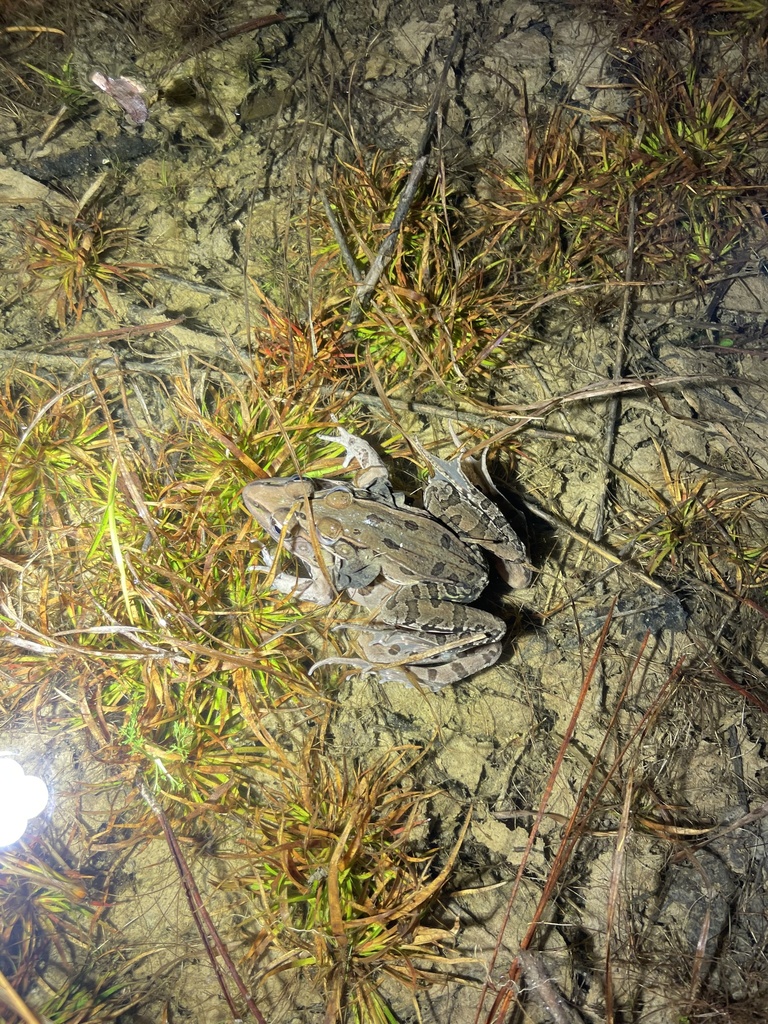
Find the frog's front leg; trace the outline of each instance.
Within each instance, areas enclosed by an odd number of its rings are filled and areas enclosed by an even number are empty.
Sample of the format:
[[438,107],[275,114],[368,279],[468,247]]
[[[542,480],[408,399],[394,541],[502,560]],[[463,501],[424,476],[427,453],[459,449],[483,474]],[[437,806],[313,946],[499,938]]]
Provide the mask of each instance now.
[[[285,595],[290,595],[296,600],[311,602],[320,606],[329,606],[338,595],[329,578],[327,569],[319,566],[316,561],[305,555],[299,556],[310,575],[306,578],[293,573],[283,572],[275,574],[269,585],[271,589]],[[264,549],[261,553],[263,565],[253,567],[252,571],[267,574],[272,571],[276,557]]]
[[[271,588],[283,594],[292,594],[296,599],[309,601],[322,605],[329,605],[337,595],[333,571],[333,557],[325,558],[322,547],[314,542],[311,532],[305,527],[305,505],[309,506],[315,491],[315,483],[296,479],[271,478],[248,483],[242,493],[245,506],[262,529],[280,545],[280,550],[287,551],[307,569],[308,577],[286,572],[275,574],[270,583]],[[263,549],[262,558],[263,565],[254,567],[254,571],[261,573],[272,573],[275,557]]]

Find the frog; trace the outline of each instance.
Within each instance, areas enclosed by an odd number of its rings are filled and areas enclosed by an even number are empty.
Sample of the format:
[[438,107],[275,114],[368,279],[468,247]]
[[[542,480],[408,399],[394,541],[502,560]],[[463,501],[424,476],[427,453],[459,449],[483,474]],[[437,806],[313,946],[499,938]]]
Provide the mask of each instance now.
[[325,607],[342,594],[370,613],[369,621],[348,627],[362,658],[326,659],[314,666],[340,661],[376,674],[381,680],[416,681],[435,691],[493,665],[501,656],[507,624],[499,616],[472,606],[489,584],[489,559],[493,560],[502,578],[515,590],[529,586],[532,575],[525,546],[497,506],[470,478],[460,456],[444,461],[426,450],[419,442],[412,442],[431,473],[423,494],[423,509],[411,505],[393,488],[386,465],[368,442],[337,425],[337,434],[319,436],[338,443],[345,449],[344,469],[355,459],[360,468],[352,481],[330,478],[286,477],[268,478],[247,484],[242,493],[245,507],[259,525],[305,568],[309,576],[273,572],[271,555],[259,569],[270,572],[273,589]]

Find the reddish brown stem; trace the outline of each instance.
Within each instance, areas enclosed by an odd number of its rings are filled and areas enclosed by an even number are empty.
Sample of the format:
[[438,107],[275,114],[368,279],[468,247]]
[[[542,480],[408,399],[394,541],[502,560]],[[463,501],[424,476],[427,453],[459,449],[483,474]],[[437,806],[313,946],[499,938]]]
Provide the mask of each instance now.
[[165,813],[146,787],[142,786],[141,791],[143,797],[157,818],[160,824],[179,873],[192,916],[212,965],[223,994],[228,1004],[234,1020],[240,1019],[240,1013],[228,989],[223,971],[217,959],[217,954],[226,967],[248,1009],[258,1024],[268,1024],[257,1007],[218,933],[204,904],[202,897]]

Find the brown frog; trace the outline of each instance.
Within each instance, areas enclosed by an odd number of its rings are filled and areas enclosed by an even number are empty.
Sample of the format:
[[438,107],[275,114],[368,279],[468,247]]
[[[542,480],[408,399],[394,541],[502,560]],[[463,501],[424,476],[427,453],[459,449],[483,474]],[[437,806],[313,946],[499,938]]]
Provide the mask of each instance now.
[[343,445],[347,453],[345,465],[355,457],[362,468],[353,483],[325,479],[273,478],[248,484],[243,491],[244,504],[260,525],[306,566],[310,576],[298,580],[290,574],[278,574],[272,583],[276,590],[325,606],[341,591],[373,614],[369,624],[350,627],[364,658],[350,662],[376,672],[382,678],[408,679],[407,671],[433,690],[466,677],[494,663],[500,655],[506,626],[502,619],[471,606],[488,584],[488,569],[484,551],[493,557],[507,583],[516,588],[528,586],[531,575],[524,546],[495,505],[469,480],[458,458],[447,462],[418,448],[433,472],[424,492],[424,510],[408,507],[391,486],[387,469],[369,444],[340,427],[337,436],[328,438]]

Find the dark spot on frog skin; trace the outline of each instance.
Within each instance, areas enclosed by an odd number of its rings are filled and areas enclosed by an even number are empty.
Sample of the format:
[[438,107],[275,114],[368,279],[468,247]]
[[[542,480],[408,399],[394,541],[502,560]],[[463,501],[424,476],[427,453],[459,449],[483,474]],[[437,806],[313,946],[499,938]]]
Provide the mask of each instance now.
[[400,550],[401,545],[396,541],[388,537],[383,537],[382,542],[384,546],[392,550]]
[[422,524],[405,519],[400,520],[399,524],[403,529],[417,532],[422,528]]
[[438,562],[433,565],[431,570],[431,574],[435,576],[442,577],[447,575],[446,571],[446,567],[445,563]]

